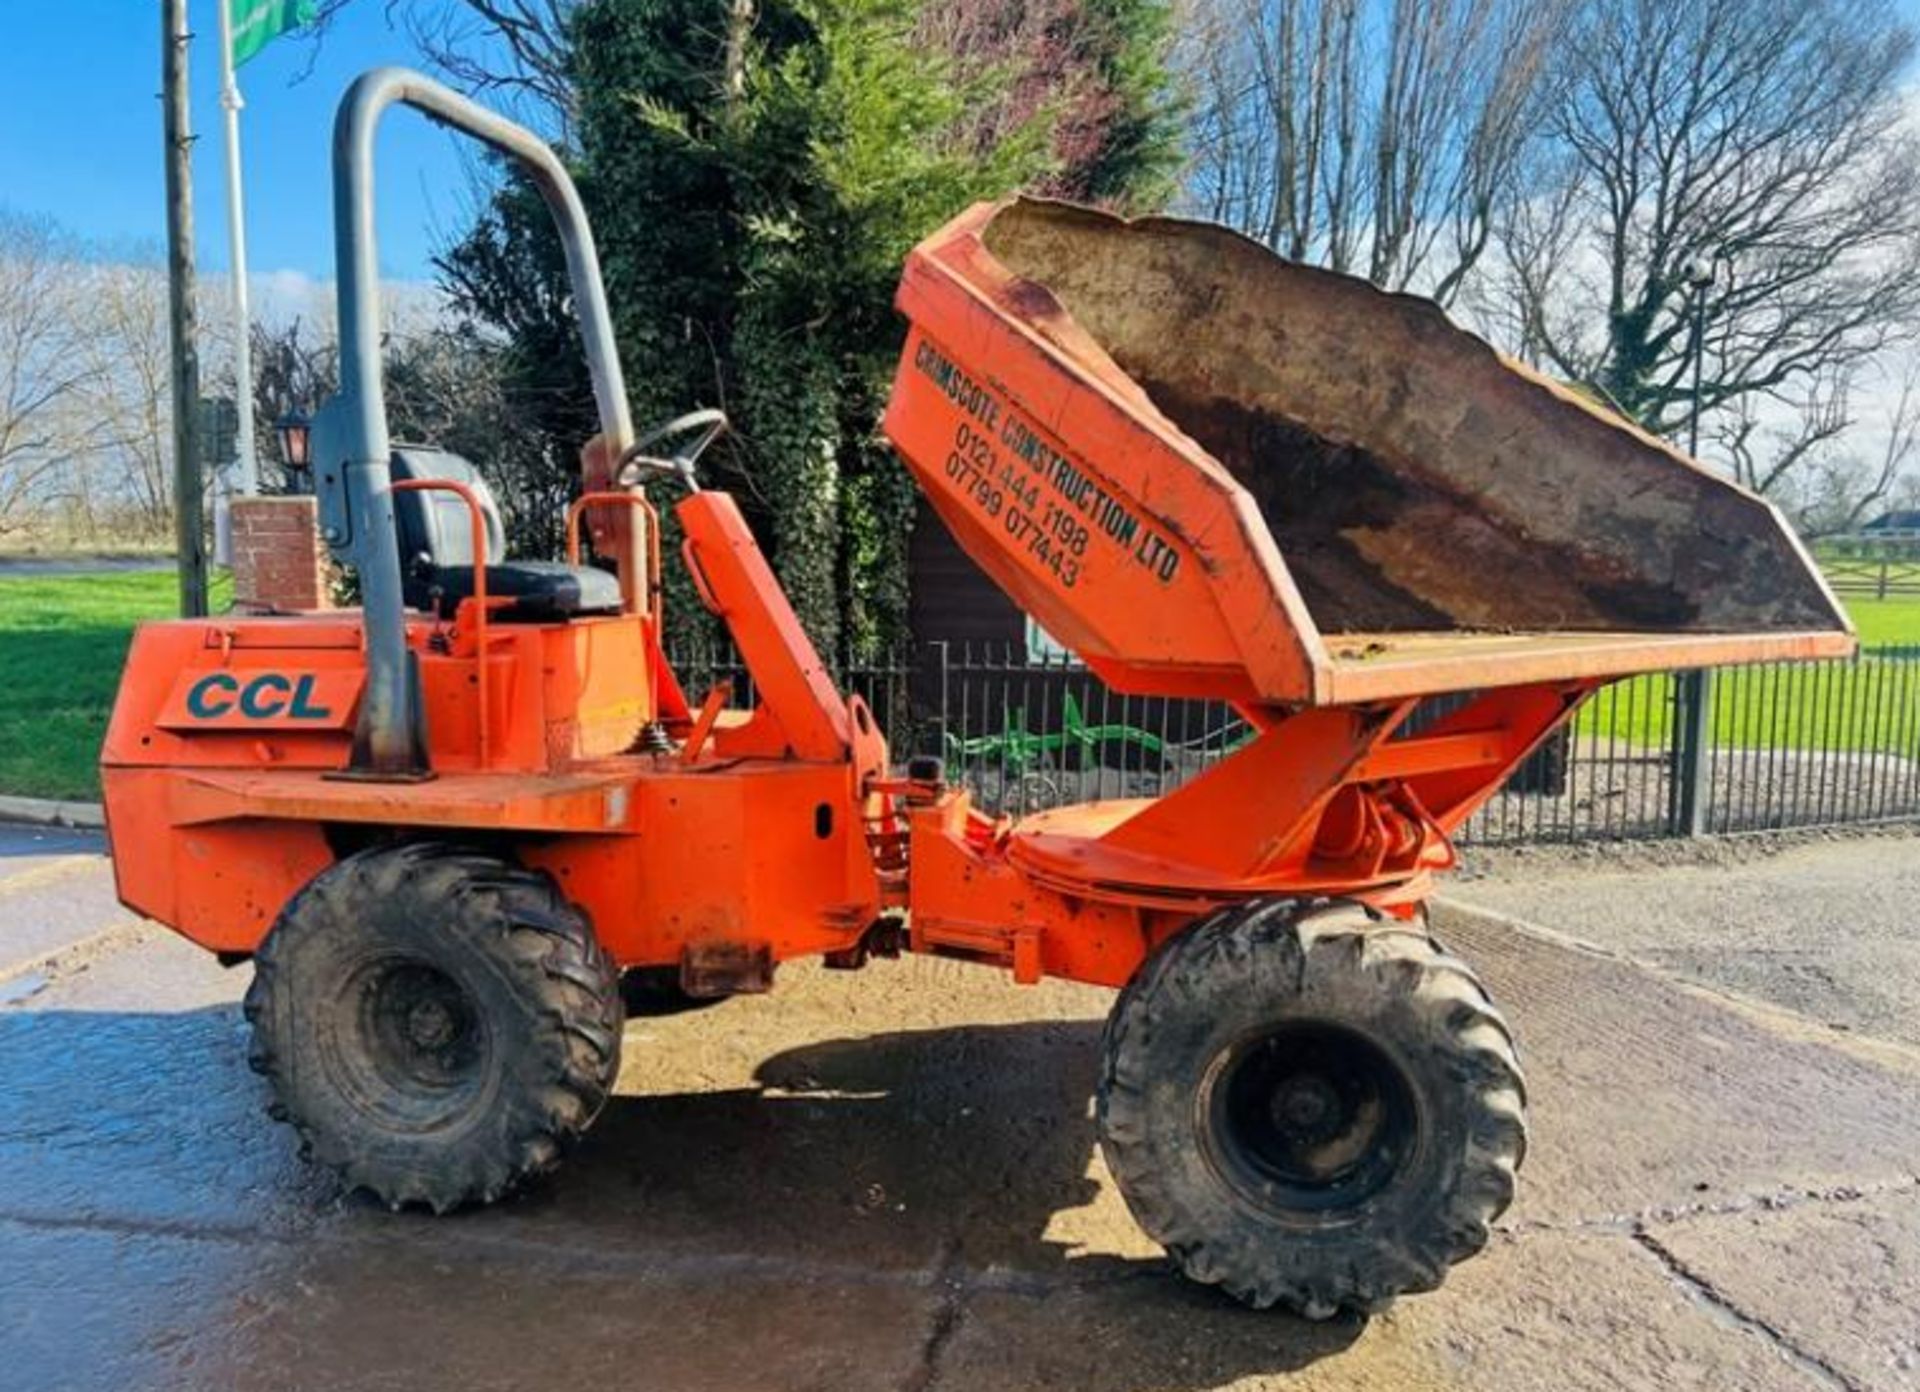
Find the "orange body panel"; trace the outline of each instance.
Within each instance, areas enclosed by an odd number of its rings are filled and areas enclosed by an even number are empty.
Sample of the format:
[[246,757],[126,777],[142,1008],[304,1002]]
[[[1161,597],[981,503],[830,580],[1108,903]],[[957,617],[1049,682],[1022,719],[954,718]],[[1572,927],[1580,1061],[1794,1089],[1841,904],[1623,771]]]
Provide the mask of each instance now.
[[[1018,200],[975,206],[925,240],[909,257],[896,300],[911,326],[883,424],[934,509],[975,563],[1110,685],[1122,691],[1281,705],[1332,705],[1749,661],[1844,655],[1854,646],[1846,615],[1772,506],[1493,352],[1425,302],[1288,262],[1220,228],[1153,218],[1132,223],[1068,205]],[[1284,555],[1279,535],[1302,538],[1298,554]]]
[[652,618],[643,612],[546,624],[478,623],[479,605],[464,604],[451,625],[415,620],[408,637],[419,666],[432,778],[414,783],[344,779],[364,664],[359,618],[353,611],[290,617],[235,617],[144,625],[136,636],[103,752],[103,777],[121,895],[129,905],[219,952],[250,953],[297,890],[344,851],[388,837],[417,835],[509,846],[522,861],[551,870],[621,965],[674,963],[690,952],[751,947],[779,959],[852,947],[880,913],[882,893],[862,817],[863,783],[885,771],[885,747],[833,688],[729,497],[702,493],[683,502],[679,514],[709,591],[730,625],[762,695],[757,710],[727,714],[674,754],[630,753],[644,724],[657,716],[691,736],[682,699],[658,700],[660,662]]
[[[980,816],[960,790],[887,784],[887,749],[863,706],[836,693],[730,498],[702,492],[678,507],[701,590],[732,632],[761,696],[754,711],[725,711],[717,691],[695,720],[679,697],[659,699],[653,620],[645,613],[549,624],[474,623],[478,605],[465,605],[450,626],[419,620],[409,634],[419,665],[433,779],[370,783],[343,777],[363,662],[355,613],[154,623],[138,633],[106,743],[103,772],[124,900],[221,953],[252,952],[292,894],[341,853],[385,838],[424,835],[500,846],[553,874],[621,965],[668,964],[711,955],[854,953],[883,912],[909,910],[912,948],[1003,965],[1025,982],[1049,975],[1122,983],[1157,941],[1216,904],[1254,893],[1347,893],[1392,906],[1417,898],[1429,872],[1451,862],[1445,836],[1591,688],[1583,683],[1495,692],[1414,738],[1400,733],[1412,705],[1251,712],[1263,730],[1246,749],[1162,800],[1071,807],[1013,824]],[[631,753],[641,726],[658,715],[682,741],[676,753]],[[477,685],[489,683],[484,757]]]

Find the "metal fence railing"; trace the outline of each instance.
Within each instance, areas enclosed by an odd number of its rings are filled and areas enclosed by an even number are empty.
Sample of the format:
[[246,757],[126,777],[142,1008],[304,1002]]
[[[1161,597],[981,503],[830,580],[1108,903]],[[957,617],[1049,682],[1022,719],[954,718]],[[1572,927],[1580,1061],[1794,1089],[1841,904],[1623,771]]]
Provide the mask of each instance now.
[[[1705,687],[1705,719],[1689,720],[1686,705],[1703,687],[1683,674],[1653,674],[1616,683],[1596,694],[1567,729],[1533,756],[1463,830],[1461,841],[1482,844],[1658,838],[1689,834],[1840,825],[1920,817],[1920,646],[1872,648],[1851,659],[1722,668]],[[1250,736],[1247,726],[1223,704],[1113,693],[1081,664],[1058,654],[1034,656],[1021,647],[935,643],[892,660],[835,664],[843,688],[863,696],[887,732],[895,755],[939,754],[986,808],[1018,815],[1071,801],[1158,795],[1205,768]],[[714,679],[732,679],[737,702],[752,700],[751,681],[732,652],[676,654],[674,665],[694,701]],[[1436,698],[1416,719],[1436,715],[1457,698]]]
[[[1720,670],[1709,685],[1703,739],[1693,747],[1684,707],[1691,694],[1682,674],[1659,674],[1631,679],[1605,688],[1586,705],[1563,738],[1565,774],[1558,787],[1523,790],[1510,784],[1473,819],[1462,839],[1484,843],[1654,838],[1683,835],[1694,829],[1714,833],[1841,825],[1920,816],[1920,648],[1885,648],[1841,660],[1753,665]],[[1700,807],[1689,820],[1680,784],[1696,778]]]

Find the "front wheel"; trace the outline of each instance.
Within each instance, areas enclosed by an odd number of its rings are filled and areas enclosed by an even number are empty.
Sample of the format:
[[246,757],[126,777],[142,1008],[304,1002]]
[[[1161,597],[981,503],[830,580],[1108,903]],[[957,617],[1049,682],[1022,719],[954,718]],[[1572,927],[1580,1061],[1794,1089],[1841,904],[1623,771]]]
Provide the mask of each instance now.
[[1314,1318],[1381,1308],[1399,1293],[1435,1289],[1449,1267],[1485,1246],[1492,1223],[1510,1203],[1525,1147],[1524,1086],[1509,1031],[1472,973],[1419,930],[1378,919],[1359,907],[1262,900],[1222,909],[1163,945],[1122,993],[1107,1024],[1097,1109],[1103,1154],[1134,1216],[1191,1279],[1217,1285],[1256,1308],[1279,1304]]
[[244,1010],[252,1028],[251,1064],[273,1085],[272,1114],[298,1128],[304,1153],[390,1205],[423,1204],[439,1211],[496,1198],[555,1163],[601,1110],[618,1072],[621,1020],[617,975],[580,913],[561,896],[550,877],[442,844],[412,844],[361,852],[323,871],[291,901],[258,952]]

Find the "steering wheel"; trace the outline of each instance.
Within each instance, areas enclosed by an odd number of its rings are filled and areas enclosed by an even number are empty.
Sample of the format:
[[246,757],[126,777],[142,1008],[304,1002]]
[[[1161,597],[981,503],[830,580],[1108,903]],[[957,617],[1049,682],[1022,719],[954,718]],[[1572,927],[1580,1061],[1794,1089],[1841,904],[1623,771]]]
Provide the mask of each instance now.
[[[708,408],[687,413],[648,428],[621,455],[615,474],[617,484],[622,487],[636,486],[654,477],[676,477],[691,490],[698,491],[693,468],[698,459],[729,427],[726,415],[718,409]],[[672,441],[685,441],[666,454],[653,453],[657,448]]]

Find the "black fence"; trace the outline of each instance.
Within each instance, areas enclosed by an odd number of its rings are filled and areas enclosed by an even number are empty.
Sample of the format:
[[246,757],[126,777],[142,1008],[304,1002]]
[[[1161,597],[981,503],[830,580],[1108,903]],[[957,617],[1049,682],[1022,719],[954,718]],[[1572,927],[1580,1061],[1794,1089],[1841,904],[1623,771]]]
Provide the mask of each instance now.
[[[1615,683],[1592,698],[1569,728],[1535,754],[1465,828],[1461,841],[1482,844],[1661,838],[1694,834],[1868,823],[1920,816],[1920,646],[1869,649],[1853,659],[1722,668],[1703,682],[1697,674],[1657,674]],[[1017,814],[1090,799],[1159,795],[1195,774],[1251,737],[1249,728],[1223,704],[1115,694],[1076,661],[1009,648],[929,644],[893,662],[836,664],[843,688],[864,698],[888,733],[895,756],[938,754],[985,808]],[[736,702],[752,700],[751,682],[733,653],[718,651],[677,656],[675,666],[693,699],[720,677],[734,681]],[[1415,718],[1433,718],[1448,704],[1439,697]]]

